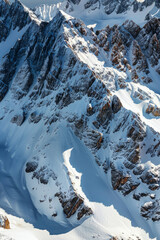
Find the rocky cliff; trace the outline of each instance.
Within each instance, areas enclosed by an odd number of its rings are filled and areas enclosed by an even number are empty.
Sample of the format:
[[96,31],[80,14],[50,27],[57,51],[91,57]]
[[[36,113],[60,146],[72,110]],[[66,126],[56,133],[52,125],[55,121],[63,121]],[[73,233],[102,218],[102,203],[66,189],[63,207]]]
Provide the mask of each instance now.
[[[101,7],[101,5],[104,9],[105,13],[109,15],[110,14],[114,12],[118,14],[125,12],[126,12],[131,9],[133,9],[133,12],[142,11],[146,8],[152,5],[153,4],[158,8],[160,8],[160,4],[158,0],[146,0],[142,1],[132,0],[126,1],[128,0],[119,0],[121,1],[115,0],[93,0],[89,1],[85,1],[87,2],[84,5],[84,9],[91,8],[98,6]],[[78,0],[72,0],[68,2],[70,2],[74,5],[77,5],[82,1]]]
[[[160,19],[152,18],[142,27],[130,20],[125,21],[122,25],[107,26],[97,31],[87,27],[81,20],[72,17],[60,10],[51,22],[40,22],[33,12],[25,7],[18,0],[11,5],[1,0],[0,5],[0,45],[11,41],[13,32],[15,37],[11,47],[7,52],[0,54],[0,103],[1,107],[0,118],[0,126],[3,131],[2,138],[13,152],[20,152],[20,148],[15,142],[20,142],[21,150],[24,154],[23,158],[27,187],[36,208],[43,214],[54,221],[61,223],[61,214],[64,222],[81,221],[87,217],[94,215],[94,208],[82,187],[79,172],[75,172],[69,162],[67,149],[76,148],[74,141],[79,141],[91,155],[94,166],[103,177],[105,184],[110,184],[113,192],[117,192],[119,198],[128,199],[134,208],[133,218],[138,218],[143,223],[139,225],[142,229],[144,221],[153,237],[160,237],[159,227],[160,215],[160,196],[159,192],[160,180],[160,167],[159,163],[160,153],[160,91],[159,87],[160,71]],[[142,11],[144,7],[150,6],[154,2],[159,8],[159,1],[145,1],[141,4],[134,1],[98,1],[103,6],[107,14],[113,12],[120,13],[133,6],[134,11]],[[85,9],[97,3],[97,0],[85,3]],[[79,2],[72,1],[72,4],[79,4]]]

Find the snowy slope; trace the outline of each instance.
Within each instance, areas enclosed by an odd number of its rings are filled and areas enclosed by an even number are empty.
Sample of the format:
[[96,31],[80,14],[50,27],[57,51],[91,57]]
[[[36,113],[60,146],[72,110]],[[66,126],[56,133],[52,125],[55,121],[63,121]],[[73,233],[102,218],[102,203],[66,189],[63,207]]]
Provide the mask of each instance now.
[[[104,6],[99,2],[101,1],[95,1],[95,3],[91,4],[89,4],[93,2],[91,1],[86,2],[88,1],[82,0],[84,1],[78,1],[78,3],[74,5],[74,1],[63,1],[58,3],[50,4],[51,5],[44,4],[36,7],[35,12],[37,16],[41,19],[45,21],[50,21],[55,15],[56,9],[58,8],[75,17],[79,18],[84,21],[85,24],[92,27],[97,29],[101,29],[105,27],[107,25],[113,26],[115,24],[121,24],[127,20],[129,19],[142,26],[147,22],[148,18],[157,17],[159,17],[159,9],[155,4],[154,2],[148,6],[144,7],[143,11],[139,9],[135,12],[133,6],[125,10],[118,14],[114,11],[108,14],[105,13]],[[91,7],[85,7],[88,3]]]
[[[25,153],[24,149],[20,146],[24,146],[22,141],[20,145],[19,140],[21,133],[17,134],[17,138],[16,143],[19,147],[14,154],[12,153],[15,142],[13,144],[9,152],[10,157],[3,153],[3,149],[1,149],[1,169],[4,169],[1,173],[1,198],[0,196],[1,206],[6,209],[6,210],[24,218],[35,226],[41,228],[46,228],[52,233],[58,233],[55,239],[92,239],[93,237],[96,239],[110,239],[111,236],[115,236],[134,239],[138,237],[142,239],[150,239],[146,233],[139,228],[133,228],[130,221],[126,218],[130,218],[130,214],[127,209],[120,200],[118,195],[112,191],[111,185],[106,183],[106,176],[100,177],[100,174],[97,169],[91,154],[81,142],[66,127],[60,129],[60,131],[55,136],[59,141],[52,140],[52,151],[57,158],[59,156],[64,158],[64,163],[71,175],[72,179],[75,183],[76,189],[80,194],[82,190],[84,196],[94,210],[94,216],[86,220],[79,226],[67,233],[61,235],[60,232],[63,232],[63,228],[58,227],[54,222],[49,225],[49,223],[44,217],[39,215],[33,207],[32,202],[27,197],[23,176],[20,177],[13,169],[19,169],[23,168],[19,164],[23,164],[22,158],[18,161],[17,161],[19,153]],[[37,231],[23,221],[9,215],[7,215],[11,223],[11,230],[0,230],[0,233],[11,237],[16,240],[20,239],[25,232],[26,239],[53,239],[47,232]],[[32,199],[37,209],[41,212],[44,204],[38,201],[40,194],[40,200],[45,196],[51,198],[50,186],[43,187],[35,181],[31,181],[28,177],[27,184],[29,189],[35,188],[37,193]],[[27,133],[29,129],[26,131],[25,125],[24,128],[23,133],[25,137],[24,142],[28,138],[32,138],[36,135],[32,128],[33,137]],[[58,218],[63,226],[64,216],[58,212]],[[11,187],[6,192],[2,185]],[[13,181],[9,183],[7,179],[8,174]],[[9,170],[8,163],[10,166],[10,172],[5,173],[5,168]],[[125,217],[120,216],[117,210],[121,212]],[[2,166],[4,158],[6,162],[5,166]],[[58,211],[55,200],[54,202],[54,206]],[[48,211],[53,211],[53,208],[49,207]],[[27,149],[29,149],[31,145],[27,144]],[[43,212],[47,210],[47,204],[43,211]],[[16,181],[20,184],[15,187]],[[75,219],[71,219],[74,225]],[[11,134],[7,139],[12,138]],[[26,150],[25,158],[28,151],[30,150]],[[12,168],[10,163],[12,158]],[[1,214],[5,214],[4,213],[1,209]],[[43,226],[40,224],[42,219]],[[60,149],[61,153],[56,151]],[[7,197],[8,198],[2,198],[2,196]],[[29,208],[31,212],[27,212]],[[2,136],[5,136],[4,131]],[[51,181],[52,188],[53,190],[53,185]],[[36,195],[37,201],[35,198]]]
[[[0,205],[5,211],[34,225],[35,228],[48,230],[49,234],[42,231],[44,235],[43,239],[115,239],[143,239],[160,239],[160,220],[159,216],[160,204],[160,167],[159,163],[160,149],[160,96],[159,81],[160,67],[159,63],[160,55],[159,34],[160,24],[158,19],[154,18],[141,27],[132,21],[127,21],[123,24],[118,26],[108,26],[96,32],[89,28],[80,20],[63,11],[59,11],[53,5],[53,12],[48,8],[43,6],[46,15],[54,13],[54,20],[47,22],[39,21],[32,12],[16,1],[4,16],[1,23],[6,24],[5,18],[9,19],[7,27],[8,31],[4,39],[0,42],[1,53],[0,72],[0,129],[1,133],[0,146]],[[18,239],[22,236],[18,218],[7,216],[15,223],[14,228],[8,231],[0,229],[1,234]],[[30,238],[39,239],[40,230],[36,230],[23,222],[22,224]],[[16,21],[16,16],[22,17],[23,21]],[[89,16],[98,18],[95,12]],[[1,30],[6,31],[4,25]],[[19,230],[20,236],[16,235]],[[51,14],[48,19],[52,18]]]

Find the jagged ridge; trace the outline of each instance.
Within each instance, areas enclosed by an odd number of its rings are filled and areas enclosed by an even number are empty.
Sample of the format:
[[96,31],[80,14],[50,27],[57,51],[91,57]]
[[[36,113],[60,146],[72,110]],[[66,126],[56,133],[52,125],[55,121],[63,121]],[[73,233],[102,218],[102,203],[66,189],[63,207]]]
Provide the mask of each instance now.
[[[91,151],[99,167],[110,179],[113,189],[119,191],[124,195],[133,196],[133,202],[140,200],[139,210],[142,216],[153,221],[159,221],[159,196],[160,170],[158,164],[149,163],[144,159],[153,158],[156,162],[160,153],[159,143],[160,139],[159,132],[154,130],[144,122],[139,115],[124,107],[119,91],[123,90],[129,93],[132,98],[140,103],[146,102],[146,110],[150,117],[159,117],[159,109],[156,104],[147,110],[150,103],[154,104],[155,98],[158,104],[159,95],[152,92],[154,81],[152,70],[156,69],[158,77],[159,71],[159,62],[160,54],[159,35],[160,21],[155,18],[151,20],[142,28],[131,21],[127,21],[121,26],[108,27],[95,33],[93,29],[89,29],[79,20],[70,17],[60,11],[50,23],[43,22],[39,25],[35,20],[23,21],[23,27],[30,24],[27,30],[3,59],[0,72],[1,82],[1,102],[5,112],[0,113],[2,123],[8,119],[19,127],[35,125],[42,123],[45,127],[44,131],[47,137],[43,143],[44,148],[47,147],[50,132],[56,134],[57,128],[61,126],[61,122],[75,134]],[[30,156],[26,168],[28,182],[37,181],[46,186],[51,180],[56,187],[56,191],[50,201],[58,199],[68,218],[76,213],[79,220],[86,214],[91,215],[92,211],[86,200],[86,196],[76,191],[71,174],[68,167],[68,176],[65,176],[67,186],[63,186],[58,177],[62,170],[56,171],[49,166],[38,152],[42,146],[37,144],[36,149]],[[72,106],[82,101],[84,105],[83,110],[75,112]],[[56,219],[59,210],[48,214]],[[30,192],[36,196],[36,190],[30,188]],[[7,101],[12,96],[12,102],[11,106]],[[45,196],[44,199],[38,199],[41,203],[46,202]],[[14,109],[14,105],[20,106]],[[54,160],[56,165],[58,160]]]

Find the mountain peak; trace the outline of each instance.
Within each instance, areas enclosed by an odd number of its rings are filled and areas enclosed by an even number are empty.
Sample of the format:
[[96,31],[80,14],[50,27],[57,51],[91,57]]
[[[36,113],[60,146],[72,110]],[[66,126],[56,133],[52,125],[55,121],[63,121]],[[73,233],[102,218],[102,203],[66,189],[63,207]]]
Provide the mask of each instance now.
[[119,0],[121,1],[116,0],[112,1],[110,0],[104,1],[106,0],[86,0],[82,1],[78,0],[74,0],[68,1],[67,0],[62,3],[49,5],[43,5],[36,8],[35,13],[38,17],[44,21],[49,21],[56,15],[57,9],[60,9],[72,16],[82,19],[87,25],[92,26],[96,26],[96,29],[100,29],[104,27],[108,24],[113,26],[115,24],[123,24],[127,19],[132,20],[139,25],[143,26],[147,20],[151,19],[152,17],[156,17],[160,16],[160,12],[159,10],[160,6],[159,1],[156,0],[144,1],[129,0],[131,1],[124,0]]

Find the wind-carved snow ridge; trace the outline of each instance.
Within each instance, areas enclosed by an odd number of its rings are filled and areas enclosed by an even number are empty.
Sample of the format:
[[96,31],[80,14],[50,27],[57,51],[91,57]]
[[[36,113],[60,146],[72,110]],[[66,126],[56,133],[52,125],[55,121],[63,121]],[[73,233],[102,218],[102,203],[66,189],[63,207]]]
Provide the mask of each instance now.
[[[22,218],[36,227],[42,229],[47,229],[53,236],[48,235],[45,239],[84,239],[139,239],[143,240],[160,238],[160,191],[160,166],[159,162],[160,150],[160,92],[159,88],[160,60],[160,23],[158,18],[150,19],[142,28],[131,20],[125,21],[122,25],[106,26],[102,29],[95,31],[85,25],[83,21],[72,16],[64,11],[59,11],[51,21],[38,23],[23,11],[23,5],[16,3],[7,8],[10,14],[2,12],[9,18],[8,22],[10,27],[1,26],[6,35],[0,35],[2,43],[7,43],[13,28],[15,42],[3,57],[0,70],[0,127],[1,131],[0,170],[0,206],[9,213]],[[21,21],[16,22],[15,9],[18,15],[23,17]]]

